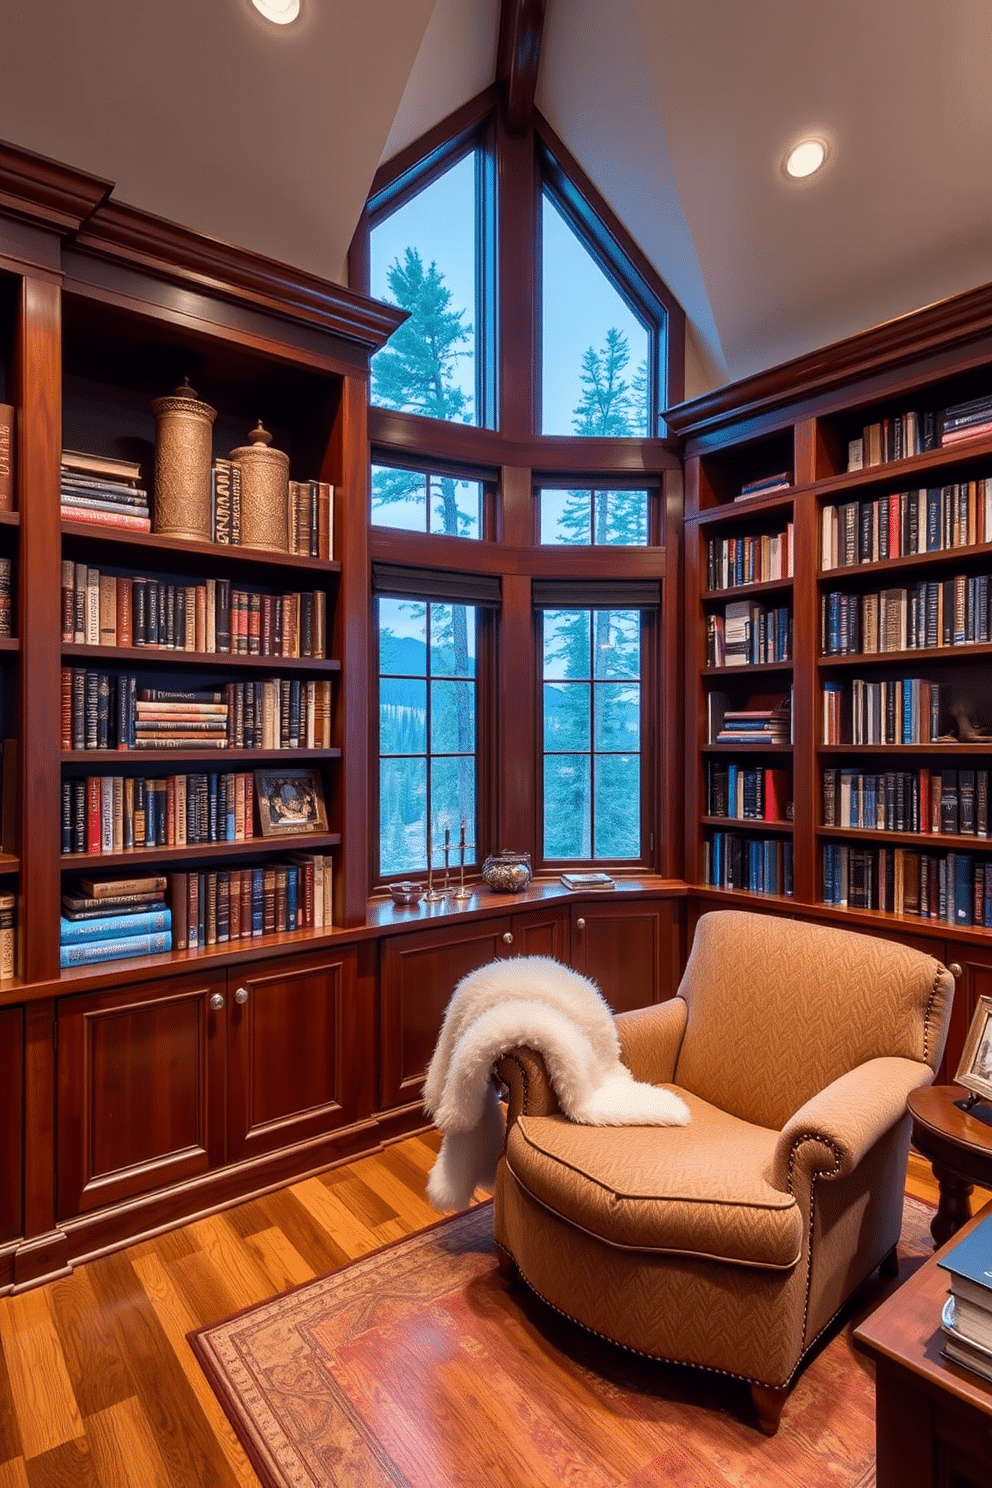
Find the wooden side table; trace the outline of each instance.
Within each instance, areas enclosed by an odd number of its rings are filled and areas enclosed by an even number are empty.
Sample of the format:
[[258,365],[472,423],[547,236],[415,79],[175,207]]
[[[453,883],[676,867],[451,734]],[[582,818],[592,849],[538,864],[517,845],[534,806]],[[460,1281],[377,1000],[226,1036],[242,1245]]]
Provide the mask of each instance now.
[[[876,1386],[876,1488],[987,1488],[992,1481],[992,1383],[942,1357],[940,1317],[947,1294],[947,1274],[932,1256],[885,1300],[853,1333],[854,1347],[874,1361]],[[987,1206],[980,1219],[992,1212]]]
[[977,1112],[987,1113],[992,1122],[992,1105],[983,1102],[971,1112],[961,1109],[970,1093],[961,1086],[930,1086],[912,1091],[907,1103],[912,1117],[912,1141],[919,1152],[929,1159],[939,1187],[939,1206],[930,1227],[936,1246],[944,1244],[971,1216],[970,1196],[976,1183],[986,1188],[992,1188],[992,1127]]

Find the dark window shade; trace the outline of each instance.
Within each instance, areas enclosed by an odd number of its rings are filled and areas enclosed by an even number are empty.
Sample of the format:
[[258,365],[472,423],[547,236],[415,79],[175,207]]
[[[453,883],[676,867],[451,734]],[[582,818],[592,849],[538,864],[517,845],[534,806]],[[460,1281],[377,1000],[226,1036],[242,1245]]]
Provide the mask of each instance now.
[[414,568],[377,562],[372,565],[372,583],[375,594],[445,603],[467,604],[498,609],[501,602],[500,582],[497,576]]
[[661,601],[660,581],[654,580],[534,580],[532,587],[532,599],[535,609],[609,609],[622,610],[659,608]]

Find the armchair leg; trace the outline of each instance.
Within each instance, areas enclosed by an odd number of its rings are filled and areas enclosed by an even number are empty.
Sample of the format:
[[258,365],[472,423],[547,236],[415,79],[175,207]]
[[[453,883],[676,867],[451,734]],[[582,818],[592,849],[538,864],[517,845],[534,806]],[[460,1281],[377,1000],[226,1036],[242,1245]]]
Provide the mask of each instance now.
[[879,1275],[881,1280],[892,1280],[898,1278],[899,1268],[897,1250],[894,1246],[891,1251],[885,1256],[879,1266]]
[[751,1396],[757,1415],[759,1428],[764,1435],[772,1436],[777,1433],[784,1404],[789,1392],[787,1388],[776,1389],[765,1385],[754,1383],[751,1387]]
[[497,1270],[509,1289],[512,1289],[519,1284],[519,1271],[516,1263],[512,1255],[497,1244],[496,1251]]

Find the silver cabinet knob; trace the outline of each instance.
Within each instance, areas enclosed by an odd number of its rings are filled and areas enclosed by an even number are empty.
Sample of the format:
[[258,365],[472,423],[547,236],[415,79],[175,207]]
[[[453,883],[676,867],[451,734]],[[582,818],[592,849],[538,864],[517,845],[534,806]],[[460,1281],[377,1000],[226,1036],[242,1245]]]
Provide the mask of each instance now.
[[951,962],[948,967],[948,969],[956,981],[962,976],[962,968],[960,964],[956,962]]
[[243,986],[239,986],[234,993],[234,1000],[239,1005],[244,1005],[248,1000],[249,996],[249,992],[247,988]]
[[514,938],[513,933],[508,931],[503,934],[502,939],[503,943],[507,945],[512,945]]
[[211,995],[209,999],[209,1008],[213,1011],[220,1011],[224,1006],[224,998],[222,994],[218,992]]
[[576,928],[581,931],[585,928],[586,922],[583,917],[580,917],[575,920]]

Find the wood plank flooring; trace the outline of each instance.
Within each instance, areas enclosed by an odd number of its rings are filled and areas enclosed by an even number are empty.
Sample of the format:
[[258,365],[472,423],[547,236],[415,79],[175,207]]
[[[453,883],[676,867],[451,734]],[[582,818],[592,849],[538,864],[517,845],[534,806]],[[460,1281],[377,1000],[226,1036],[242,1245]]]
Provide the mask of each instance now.
[[[425,1181],[440,1142],[435,1132],[393,1144],[384,1151],[78,1267],[70,1277],[0,1301],[0,1488],[257,1488],[258,1481],[185,1341],[189,1330],[221,1318],[434,1222],[437,1216],[424,1197]],[[935,1204],[937,1191],[928,1164],[914,1155],[910,1160],[906,1191]],[[992,1196],[975,1191],[975,1207]]]

